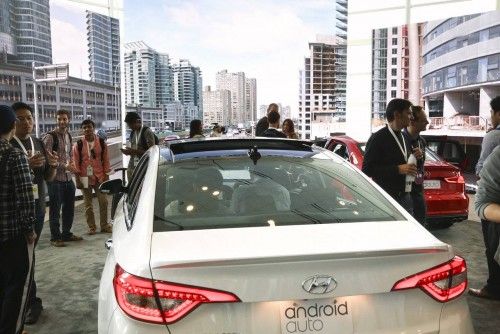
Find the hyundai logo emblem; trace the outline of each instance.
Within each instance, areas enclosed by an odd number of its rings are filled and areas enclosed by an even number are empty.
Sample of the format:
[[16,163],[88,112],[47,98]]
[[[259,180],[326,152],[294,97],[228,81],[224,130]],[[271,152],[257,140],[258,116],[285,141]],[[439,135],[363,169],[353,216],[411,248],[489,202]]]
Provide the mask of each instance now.
[[308,278],[302,283],[302,288],[307,292],[313,294],[323,294],[328,293],[332,291],[337,287],[337,283],[333,277],[328,275],[315,275]]

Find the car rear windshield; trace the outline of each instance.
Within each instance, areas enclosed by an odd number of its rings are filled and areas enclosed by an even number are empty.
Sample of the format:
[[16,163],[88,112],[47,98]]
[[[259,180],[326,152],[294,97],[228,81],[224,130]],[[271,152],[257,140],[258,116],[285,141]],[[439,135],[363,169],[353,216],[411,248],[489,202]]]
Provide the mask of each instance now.
[[255,162],[247,156],[235,156],[222,158],[185,160],[172,163],[162,160],[159,166],[155,198],[155,215],[154,232],[202,229],[265,226],[279,226],[305,224],[316,224],[403,220],[401,213],[356,170],[339,160],[333,160],[329,154],[321,153],[311,153],[306,157],[281,157],[264,155]]

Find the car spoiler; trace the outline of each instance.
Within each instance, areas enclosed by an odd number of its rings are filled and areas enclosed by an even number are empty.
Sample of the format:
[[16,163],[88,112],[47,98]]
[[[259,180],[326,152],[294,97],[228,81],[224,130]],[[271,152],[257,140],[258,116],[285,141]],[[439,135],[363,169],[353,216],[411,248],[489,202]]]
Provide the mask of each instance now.
[[212,151],[235,150],[248,149],[256,147],[260,150],[264,149],[277,150],[287,150],[311,152],[313,151],[312,146],[314,143],[310,141],[302,140],[267,138],[207,138],[205,139],[186,139],[167,142],[165,145],[171,150],[173,154],[180,154],[204,151]]

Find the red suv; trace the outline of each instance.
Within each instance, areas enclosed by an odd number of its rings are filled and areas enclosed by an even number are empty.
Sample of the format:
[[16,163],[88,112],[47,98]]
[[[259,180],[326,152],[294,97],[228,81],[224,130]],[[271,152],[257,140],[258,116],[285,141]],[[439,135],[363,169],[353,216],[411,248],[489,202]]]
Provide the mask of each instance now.
[[[427,207],[427,222],[430,226],[449,227],[455,222],[466,220],[468,217],[469,198],[465,193],[465,182],[460,169],[443,160],[433,151],[426,147],[426,153],[424,187],[424,194]],[[363,162],[365,143],[360,143],[348,136],[343,135],[329,138],[324,147],[339,155],[350,162],[361,170]]]

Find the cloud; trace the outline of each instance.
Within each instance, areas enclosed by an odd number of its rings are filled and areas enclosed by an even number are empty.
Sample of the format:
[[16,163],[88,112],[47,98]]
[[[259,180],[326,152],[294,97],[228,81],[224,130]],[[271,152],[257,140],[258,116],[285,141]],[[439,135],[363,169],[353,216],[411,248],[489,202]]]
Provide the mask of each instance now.
[[53,63],[70,63],[70,75],[76,77],[85,79],[89,78],[86,35],[85,31],[78,28],[71,23],[52,17],[51,20],[53,58]]
[[203,74],[204,85],[214,85],[216,72],[225,69],[231,72],[244,71],[248,77],[257,78],[258,104],[274,101],[289,104],[296,110],[299,90],[299,72],[308,53],[308,42],[314,41],[316,34],[334,33],[334,2],[330,0],[272,0],[260,1],[238,0],[151,0],[144,3],[137,0],[128,0],[125,4],[125,30],[124,41],[143,40],[159,52],[168,53],[175,61],[179,58],[189,59],[193,65],[200,66]]

